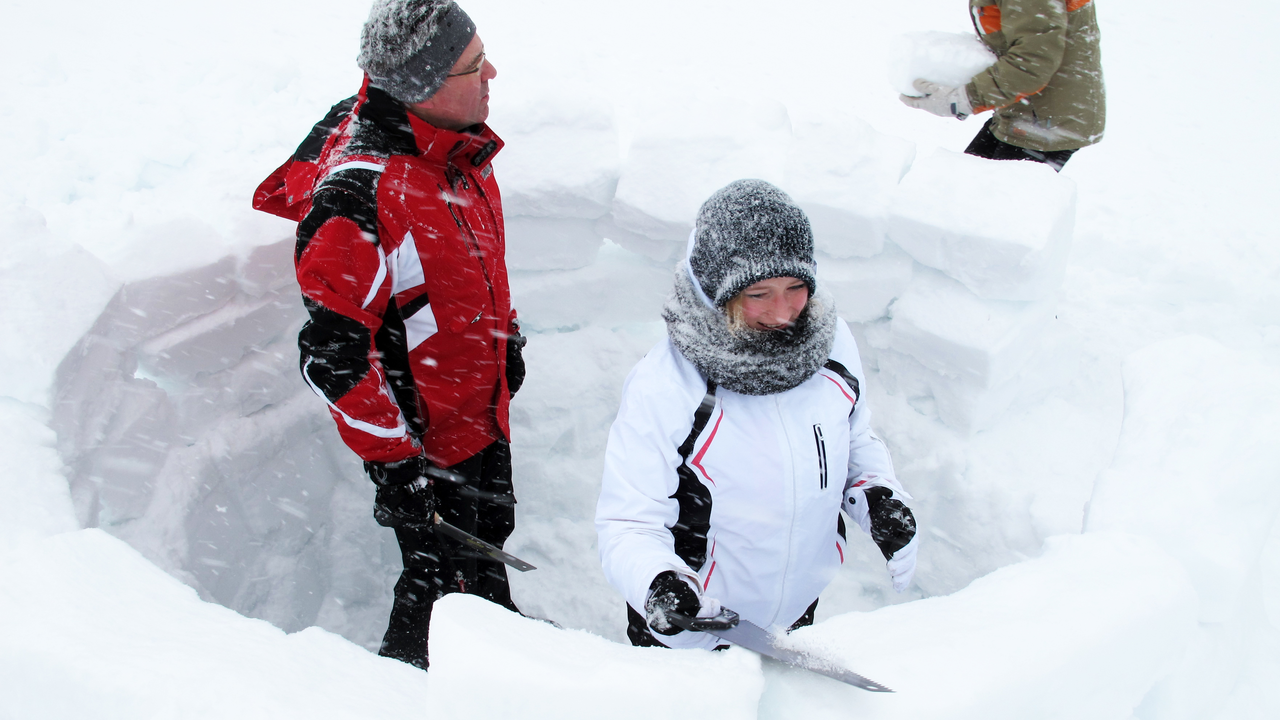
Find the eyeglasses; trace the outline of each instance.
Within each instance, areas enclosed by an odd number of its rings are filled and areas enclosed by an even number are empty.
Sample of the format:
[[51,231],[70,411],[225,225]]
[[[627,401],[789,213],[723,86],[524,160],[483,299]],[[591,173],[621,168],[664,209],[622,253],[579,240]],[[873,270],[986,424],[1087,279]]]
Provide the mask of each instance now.
[[475,62],[475,65],[472,69],[457,73],[452,73],[445,76],[449,78],[474,74],[480,72],[484,65],[485,61],[485,52],[482,51]]

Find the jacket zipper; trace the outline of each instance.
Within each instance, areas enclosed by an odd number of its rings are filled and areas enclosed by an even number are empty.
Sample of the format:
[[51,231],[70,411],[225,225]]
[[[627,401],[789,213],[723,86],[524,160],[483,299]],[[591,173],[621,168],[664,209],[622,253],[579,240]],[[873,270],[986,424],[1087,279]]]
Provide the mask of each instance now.
[[797,475],[797,448],[794,439],[788,431],[780,401],[775,395],[774,405],[778,415],[778,422],[787,441],[790,463],[791,519],[789,525],[787,537],[785,560],[782,578],[781,590],[775,599],[772,611],[772,622],[776,622],[778,613],[785,596],[787,584],[789,580],[792,557],[796,518],[798,504],[799,486]]
[[820,489],[826,489],[828,484],[827,461],[824,438],[820,424],[814,424],[813,429],[818,458],[820,477]]

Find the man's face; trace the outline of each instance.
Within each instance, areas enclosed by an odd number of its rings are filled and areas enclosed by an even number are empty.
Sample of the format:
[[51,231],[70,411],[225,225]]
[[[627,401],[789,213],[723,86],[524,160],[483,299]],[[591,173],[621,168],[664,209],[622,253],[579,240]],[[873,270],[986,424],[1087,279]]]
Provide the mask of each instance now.
[[425,121],[438,128],[457,131],[484,121],[488,116],[488,81],[496,76],[496,68],[485,58],[483,41],[477,33],[472,39],[450,72],[450,76],[431,98],[421,103],[408,105],[409,110]]

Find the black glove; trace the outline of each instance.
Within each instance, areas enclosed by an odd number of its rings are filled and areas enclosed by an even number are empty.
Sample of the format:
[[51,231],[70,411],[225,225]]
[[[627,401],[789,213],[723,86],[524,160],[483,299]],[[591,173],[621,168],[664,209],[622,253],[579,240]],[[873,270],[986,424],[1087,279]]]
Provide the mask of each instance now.
[[515,331],[507,337],[506,378],[510,396],[514,396],[524,382],[526,371],[522,350],[527,342],[527,338],[520,334],[518,325],[515,325]]
[[664,571],[655,577],[651,584],[648,598],[645,603],[646,619],[650,628],[656,633],[668,636],[676,634],[682,630],[667,619],[667,612],[674,612],[690,617],[696,617],[701,607],[701,603],[696,593],[689,584],[673,571]]
[[375,519],[381,525],[387,527],[429,525],[434,521],[435,499],[427,470],[434,466],[423,456],[418,456],[391,463],[365,462],[366,470],[377,487],[374,512]]
[[892,489],[878,486],[866,490],[865,494],[872,537],[886,559],[890,560],[895,553],[909,543],[916,533],[916,525],[912,511],[900,501],[891,497]]

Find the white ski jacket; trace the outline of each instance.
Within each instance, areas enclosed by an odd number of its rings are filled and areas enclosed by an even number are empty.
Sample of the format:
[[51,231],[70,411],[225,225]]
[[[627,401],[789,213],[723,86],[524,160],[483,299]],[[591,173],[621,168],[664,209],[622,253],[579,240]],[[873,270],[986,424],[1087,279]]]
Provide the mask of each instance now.
[[[606,578],[642,616],[650,584],[660,572],[672,570],[696,580],[702,591],[757,625],[786,627],[797,621],[834,577],[846,555],[842,506],[865,532],[870,532],[862,490],[885,485],[901,499],[910,499],[896,479],[887,447],[869,428],[869,411],[858,395],[863,376],[857,347],[845,321],[839,320],[829,364],[796,388],[775,395],[749,396],[718,388],[703,427],[683,459],[679,448],[688,441],[699,407],[708,396],[708,383],[667,339],[655,346],[628,375],[618,415],[610,431],[596,522],[601,558]],[[719,639],[701,632],[654,637],[672,648],[715,647]]]

